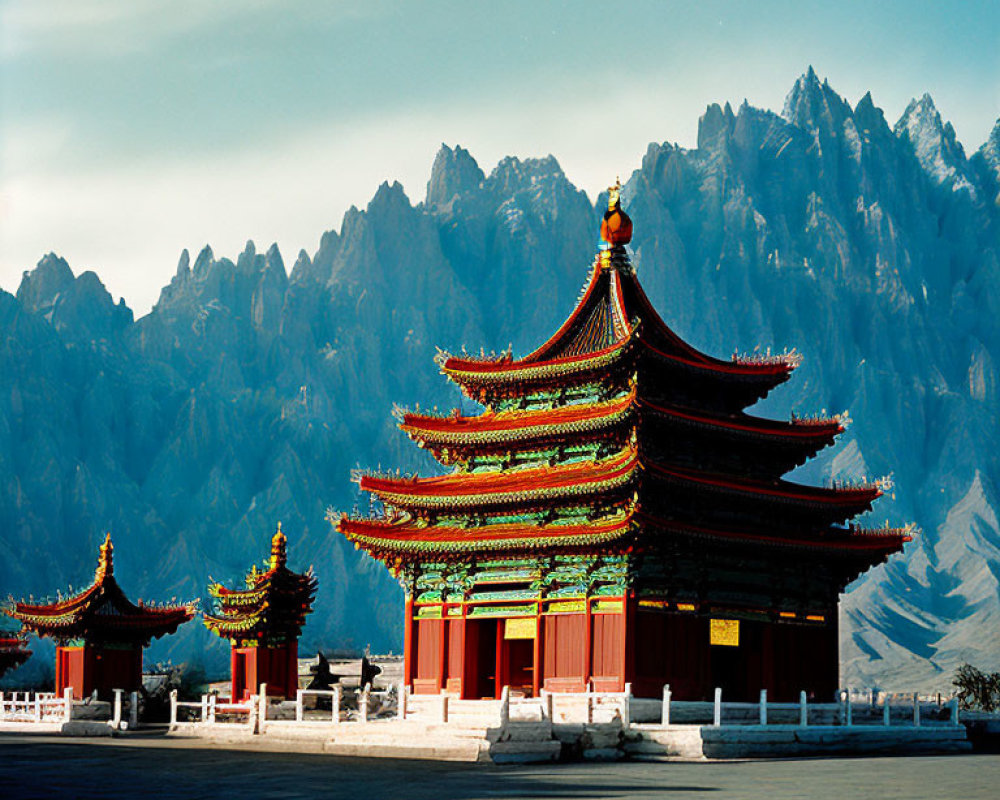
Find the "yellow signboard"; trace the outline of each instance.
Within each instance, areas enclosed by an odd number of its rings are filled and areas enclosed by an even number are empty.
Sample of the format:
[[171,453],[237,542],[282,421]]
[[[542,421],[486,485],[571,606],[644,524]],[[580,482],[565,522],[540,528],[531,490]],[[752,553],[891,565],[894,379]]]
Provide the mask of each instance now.
[[548,604],[546,610],[551,613],[584,613],[586,609],[585,606],[585,600],[573,600],[553,601]]
[[509,640],[512,639],[534,639],[536,635],[536,631],[537,627],[536,618],[528,617],[520,618],[507,618],[504,622],[504,638]]
[[710,619],[710,645],[739,647],[739,620],[717,619]]

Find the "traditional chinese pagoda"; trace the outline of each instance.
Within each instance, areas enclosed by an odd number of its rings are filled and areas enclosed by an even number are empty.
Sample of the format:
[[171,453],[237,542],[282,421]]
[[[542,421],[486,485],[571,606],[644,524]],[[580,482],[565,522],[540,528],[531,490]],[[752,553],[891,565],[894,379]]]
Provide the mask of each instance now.
[[196,604],[168,605],[134,604],[126,596],[116,581],[113,571],[113,545],[109,533],[100,547],[98,564],[93,583],[80,593],[48,603],[16,602],[8,613],[22,622],[25,629],[56,640],[56,690],[60,695],[66,687],[72,687],[74,698],[83,699],[96,690],[101,697],[107,697],[116,688],[129,691],[141,688],[143,648],[154,638],[173,633],[196,614]]
[[233,699],[244,698],[256,692],[260,684],[266,684],[268,696],[295,697],[298,686],[298,640],[307,615],[311,610],[318,582],[311,567],[303,574],[293,573],[286,565],[287,538],[279,522],[271,543],[271,553],[267,571],[260,572],[254,566],[245,577],[245,589],[228,589],[215,581],[208,589],[215,603],[214,613],[204,615],[205,625],[214,633],[229,640],[231,645],[231,690]]
[[448,691],[470,698],[498,696],[504,684],[521,691],[620,691],[628,681],[638,696],[657,696],[668,682],[676,699],[706,699],[720,686],[728,700],[755,699],[763,688],[776,700],[797,698],[801,689],[829,699],[838,685],[838,595],[858,575],[903,547],[908,530],[864,530],[848,524],[881,494],[878,483],[819,488],[781,478],[832,442],[843,429],[841,418],[773,421],[744,412],[789,377],[798,360],[794,355],[719,360],[690,347],[662,321],[643,292],[626,250],[633,224],[621,208],[619,186],[613,187],[588,285],[568,319],[548,341],[524,358],[439,354],[440,370],[486,410],[478,416],[399,413],[400,428],[451,471],[438,478],[363,473],[359,486],[382,502],[384,515],[340,518],[338,531],[391,569],[406,589],[405,675],[414,692]]

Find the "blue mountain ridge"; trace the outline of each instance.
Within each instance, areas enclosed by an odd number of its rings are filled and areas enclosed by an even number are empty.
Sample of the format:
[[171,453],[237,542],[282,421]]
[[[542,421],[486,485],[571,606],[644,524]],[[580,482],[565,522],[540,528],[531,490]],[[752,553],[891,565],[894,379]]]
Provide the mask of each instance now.
[[[526,351],[558,327],[572,307],[593,256],[600,210],[567,180],[555,158],[502,160],[487,176],[466,149],[443,146],[435,160],[424,201],[414,205],[398,183],[381,185],[365,210],[349,209],[339,230],[324,233],[313,256],[301,251],[289,273],[276,246],[261,254],[251,241],[234,262],[205,247],[192,262],[186,250],[151,314],[136,320],[124,303],[115,304],[94,272],[77,275],[53,253],[25,275],[16,297],[0,291],[0,590],[18,596],[87,585],[104,530],[114,533],[117,574],[128,594],[156,599],[203,597],[209,576],[236,584],[246,568],[264,558],[276,521],[288,532],[291,567],[315,565],[321,587],[300,647],[304,655],[321,646],[401,650],[402,591],[382,567],[351,548],[324,520],[325,511],[363,505],[348,477],[352,467],[384,465],[431,473],[436,466],[393,426],[392,403],[473,410],[432,364],[435,347]],[[815,483],[892,475],[895,491],[878,501],[866,524],[917,522],[921,530],[904,553],[858,579],[842,602],[844,682],[904,689],[947,689],[955,665],[967,660],[993,669],[1000,660],[1000,438],[997,365],[1000,349],[1000,124],[970,158],[928,96],[913,101],[893,128],[868,94],[853,108],[811,69],[794,84],[781,115],[749,106],[710,105],[701,119],[696,149],[652,143],[625,186],[624,203],[635,223],[634,258],[643,285],[667,322],[695,346],[720,356],[756,349],[798,349],[804,364],[754,412],[777,417],[849,410],[852,422],[840,441],[797,472],[795,479]],[[201,660],[211,669],[224,670],[227,648],[194,622],[152,647],[147,659]]]

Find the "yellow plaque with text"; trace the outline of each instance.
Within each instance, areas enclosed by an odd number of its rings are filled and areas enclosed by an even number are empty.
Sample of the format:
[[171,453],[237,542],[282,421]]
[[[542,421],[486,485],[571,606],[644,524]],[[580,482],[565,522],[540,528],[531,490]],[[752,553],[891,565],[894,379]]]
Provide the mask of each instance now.
[[521,618],[505,618],[504,639],[534,639],[536,635],[536,619],[532,617],[528,618],[523,617]]
[[710,645],[739,647],[739,620],[715,619],[710,619]]

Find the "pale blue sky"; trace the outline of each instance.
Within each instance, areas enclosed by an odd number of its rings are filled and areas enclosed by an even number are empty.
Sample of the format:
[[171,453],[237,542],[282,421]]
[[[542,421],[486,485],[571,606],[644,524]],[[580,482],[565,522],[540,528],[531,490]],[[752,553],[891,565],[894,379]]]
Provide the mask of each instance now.
[[693,147],[698,117],[709,102],[742,102],[780,111],[786,91],[809,64],[852,104],[869,88],[892,124],[912,97],[929,92],[969,153],[981,146],[1000,112],[1000,2],[986,2],[538,2],[273,2],[269,0],[0,0],[0,287],[14,291],[22,273],[50,249],[66,257],[75,271],[96,269],[114,294],[144,313],[173,272],[180,249],[212,244],[217,254],[235,255],[249,237],[262,248],[277,240],[289,266],[300,248],[313,252],[324,229],[337,228],[348,205],[364,206],[383,179],[400,179],[412,201],[422,200],[433,156],[441,142],[466,145],[487,172],[502,155],[556,156],[570,178],[591,194],[638,166],[648,142],[669,140]]

